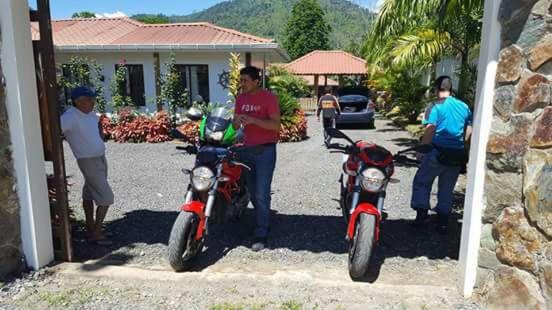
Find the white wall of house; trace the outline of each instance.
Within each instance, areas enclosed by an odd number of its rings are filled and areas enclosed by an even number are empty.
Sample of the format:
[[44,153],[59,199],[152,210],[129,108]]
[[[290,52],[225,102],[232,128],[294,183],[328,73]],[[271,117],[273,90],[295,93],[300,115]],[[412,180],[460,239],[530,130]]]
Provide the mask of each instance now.
[[[124,59],[127,64],[139,64],[143,65],[144,73],[144,85],[146,101],[146,107],[142,108],[143,111],[154,112],[156,108],[155,98],[156,94],[154,63],[153,52],[120,52],[116,53],[112,52],[107,53],[101,52],[69,52],[58,51],[56,54],[56,63],[59,65],[68,63],[71,58],[75,56],[92,58],[103,67],[105,94],[108,105],[108,111],[113,110],[109,104],[111,96],[110,89],[111,80],[115,71],[115,65],[120,63]],[[176,63],[186,65],[207,65],[209,74],[209,90],[211,102],[225,102],[229,100],[228,90],[223,88],[219,83],[219,75],[224,71],[229,71],[229,58],[230,54],[227,52],[214,52],[210,51],[204,52],[197,51],[193,52],[175,52]],[[164,64],[169,60],[170,52],[159,52],[162,75],[166,69]],[[262,59],[262,54],[252,56]],[[243,64],[245,57],[242,57]]]

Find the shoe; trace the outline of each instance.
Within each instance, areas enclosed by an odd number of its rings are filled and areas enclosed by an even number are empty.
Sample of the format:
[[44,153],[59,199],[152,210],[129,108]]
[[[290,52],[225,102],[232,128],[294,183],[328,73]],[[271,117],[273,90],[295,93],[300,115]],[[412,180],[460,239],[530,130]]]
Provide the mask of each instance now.
[[251,249],[256,252],[263,250],[265,247],[267,242],[267,238],[265,237],[256,237],[253,242]]
[[429,219],[428,212],[428,210],[426,209],[416,209],[417,214],[415,219],[413,223],[416,226],[422,226],[427,224]]
[[444,234],[448,232],[449,218],[450,217],[446,214],[438,214],[437,231]]

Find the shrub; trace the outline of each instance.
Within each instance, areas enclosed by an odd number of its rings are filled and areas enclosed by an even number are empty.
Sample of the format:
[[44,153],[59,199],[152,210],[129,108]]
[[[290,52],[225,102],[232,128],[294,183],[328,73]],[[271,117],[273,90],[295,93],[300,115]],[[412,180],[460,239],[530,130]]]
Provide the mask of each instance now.
[[123,109],[118,117],[118,121],[115,126],[112,122],[111,126],[107,125],[108,121],[104,117],[102,124],[103,130],[109,132],[109,137],[118,142],[130,142],[137,143],[141,142],[156,143],[163,142],[171,140],[170,134],[170,119],[168,113],[163,111],[157,113],[151,117],[136,114],[129,109]]
[[282,124],[279,136],[279,142],[297,142],[305,140],[307,137],[307,120],[303,111],[301,110],[296,110],[294,117],[294,121],[287,124]]
[[100,117],[100,123],[104,140],[105,141],[111,139],[113,130],[116,126],[116,125],[107,115],[103,114]]
[[182,135],[183,136],[182,140],[187,143],[194,144],[198,141],[199,137],[199,127],[200,121],[190,121],[181,125],[176,128]]

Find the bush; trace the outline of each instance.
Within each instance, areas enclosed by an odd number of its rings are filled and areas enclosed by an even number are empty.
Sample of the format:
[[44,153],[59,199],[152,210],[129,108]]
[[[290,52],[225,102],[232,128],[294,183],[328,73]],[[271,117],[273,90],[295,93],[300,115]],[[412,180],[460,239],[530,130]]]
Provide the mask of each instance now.
[[123,109],[119,115],[117,121],[110,119],[104,114],[100,119],[105,139],[112,139],[117,142],[126,142],[141,143],[139,142],[156,143],[163,142],[171,140],[170,134],[170,119],[168,113],[163,111],[155,114],[151,117],[143,115],[139,115],[128,109]]
[[183,137],[182,139],[183,141],[191,144],[195,144],[199,139],[199,129],[200,121],[190,121],[181,125],[176,128],[180,133]]
[[294,118],[294,122],[286,124],[282,124],[279,136],[279,142],[297,142],[305,140],[307,137],[307,120],[303,111],[299,110],[295,112]]

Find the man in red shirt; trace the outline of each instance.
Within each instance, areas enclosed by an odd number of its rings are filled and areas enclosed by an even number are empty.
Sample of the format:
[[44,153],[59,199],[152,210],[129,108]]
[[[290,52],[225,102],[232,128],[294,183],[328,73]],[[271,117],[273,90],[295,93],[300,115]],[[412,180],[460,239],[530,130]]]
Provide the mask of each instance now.
[[260,72],[258,68],[249,66],[244,68],[240,71],[240,78],[241,94],[237,97],[233,125],[235,129],[244,127],[244,150],[241,154],[241,158],[251,169],[247,174],[247,185],[249,190],[251,202],[255,208],[257,216],[257,223],[252,250],[257,251],[264,249],[268,238],[271,197],[271,185],[276,162],[276,149],[280,128],[280,112],[278,100],[275,95],[259,86]]

